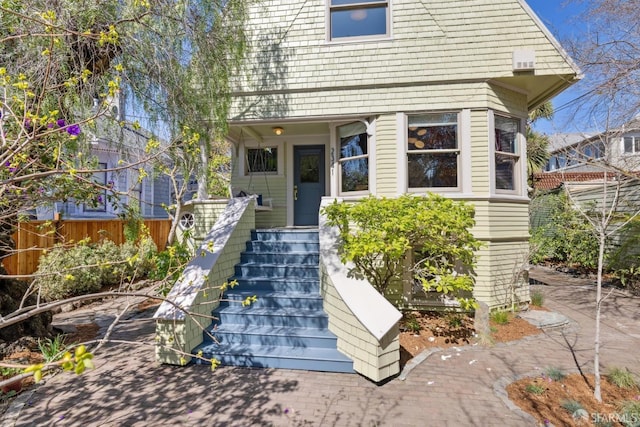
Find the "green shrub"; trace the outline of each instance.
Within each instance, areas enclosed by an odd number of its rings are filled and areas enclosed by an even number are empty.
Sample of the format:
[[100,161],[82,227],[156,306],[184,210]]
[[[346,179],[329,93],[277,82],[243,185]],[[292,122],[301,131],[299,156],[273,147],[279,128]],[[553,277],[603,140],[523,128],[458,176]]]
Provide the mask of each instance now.
[[525,387],[525,391],[532,394],[539,395],[543,394],[546,390],[546,388],[540,385],[534,383],[530,383]]
[[616,368],[618,367],[614,367],[609,369],[606,375],[609,381],[615,385],[620,388],[631,388],[638,387],[634,377],[632,373],[626,369]]
[[322,209],[329,225],[338,227],[340,233],[341,243],[339,254],[343,263],[352,262],[355,266],[355,274],[365,277],[383,295],[392,282],[402,280],[406,257],[413,253],[415,256],[411,273],[426,291],[434,288],[437,292],[454,295],[465,309],[473,306],[472,300],[468,298],[472,291],[474,283],[473,270],[476,260],[475,252],[480,246],[479,241],[474,238],[470,231],[474,224],[474,210],[472,206],[459,201],[450,200],[434,194],[423,197],[405,195],[390,199],[371,196],[356,203],[342,203],[336,202]]
[[550,367],[545,370],[545,372],[546,376],[552,380],[555,381],[560,381],[565,378],[565,375],[560,368]]
[[98,291],[101,286],[101,268],[97,265],[100,261],[95,258],[95,250],[87,244],[79,244],[71,247],[56,246],[41,257],[37,271],[36,283],[40,288],[41,295],[46,300],[51,301]]
[[565,400],[561,402],[561,407],[566,410],[569,414],[573,414],[580,410],[584,410],[584,407],[578,401],[572,400]]
[[64,342],[64,336],[59,334],[54,339],[46,338],[43,340],[39,339],[37,343],[39,349],[43,356],[46,363],[50,363],[61,359],[66,349]]
[[490,313],[490,318],[493,322],[497,324],[504,325],[509,323],[509,314],[507,311],[499,310],[498,311],[494,311]]
[[134,278],[143,278],[153,269],[156,246],[150,238],[142,238],[138,246],[130,241],[119,246],[109,240],[93,245],[83,243],[70,247],[57,246],[43,255],[40,260],[37,272],[36,284],[40,287],[42,297],[49,301],[96,292],[104,286],[118,285]]
[[402,327],[406,330],[415,334],[419,333],[423,329],[419,321],[414,314],[410,313],[405,313],[402,323]]
[[544,296],[541,291],[536,291],[531,293],[531,304],[534,306],[538,307],[542,307],[544,302]]
[[624,401],[619,405],[619,409],[621,417],[622,424],[626,427],[640,427],[640,401]]
[[164,285],[161,289],[161,294],[166,295],[175,281],[177,281],[192,256],[186,245],[178,244],[174,244],[163,251],[157,253],[153,259],[155,267],[149,274],[149,279],[163,281]]
[[94,246],[95,256],[99,263],[100,279],[102,285],[112,285],[119,284],[126,274],[126,267],[122,262],[122,252],[120,246],[109,240],[105,240],[101,244]]
[[573,208],[565,194],[548,194],[536,197],[530,205],[530,241],[531,249],[530,260],[534,265],[547,261],[555,261],[586,268],[595,268],[597,264],[599,243],[592,227],[585,217],[577,210]]

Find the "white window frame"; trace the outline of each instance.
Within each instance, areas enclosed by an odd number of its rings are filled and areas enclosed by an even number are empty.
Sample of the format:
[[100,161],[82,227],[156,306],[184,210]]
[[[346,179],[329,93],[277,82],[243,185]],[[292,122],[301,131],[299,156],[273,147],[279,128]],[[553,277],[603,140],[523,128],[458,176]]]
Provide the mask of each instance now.
[[[489,109],[489,130],[490,160],[490,181],[491,189],[493,194],[506,195],[522,196],[526,194],[526,162],[524,161],[526,154],[526,139],[523,131],[526,125],[525,119],[516,117],[507,113],[497,112]],[[516,139],[516,146],[515,153],[502,152],[496,150],[495,130],[496,117],[512,120],[518,122],[518,129]],[[496,158],[498,154],[508,156],[516,159],[513,169],[513,189],[498,189],[496,185]]]
[[[440,193],[461,192],[464,186],[463,179],[463,163],[465,163],[463,157],[463,134],[462,111],[449,110],[447,111],[431,111],[406,114],[402,129],[403,137],[402,139],[403,145],[402,151],[404,155],[403,169],[404,173],[405,191],[411,193],[422,193],[429,192]],[[453,149],[411,150],[408,149],[408,124],[410,116],[439,115],[437,114],[456,114],[456,144],[457,148]],[[409,181],[408,176],[409,170],[408,166],[409,156],[413,154],[428,154],[430,153],[457,153],[457,168],[456,177],[457,185],[454,187],[409,187]],[[438,125],[438,122],[431,125]],[[453,124],[451,123],[441,123],[444,124]]]
[[[325,20],[326,24],[326,40],[329,42],[336,42],[385,39],[391,37],[391,0],[373,0],[369,2],[361,2],[357,0],[350,4],[336,5],[332,5],[332,0],[326,0],[326,16]],[[384,33],[360,36],[332,37],[331,18],[333,11],[346,10],[355,10],[372,8],[386,6],[386,32]]]
[[[621,139],[621,150],[623,154],[628,156],[631,155],[636,155],[640,154],[640,135],[624,135]],[[632,151],[626,151],[625,147],[627,139],[631,139],[631,145]]]
[[[336,157],[335,162],[337,166],[337,175],[338,195],[344,195],[355,196],[366,195],[371,192],[372,182],[372,151],[373,147],[372,142],[373,136],[371,128],[371,123],[365,120],[355,120],[348,122],[342,123],[335,125],[336,141]],[[342,158],[341,155],[341,139],[338,133],[338,128],[355,122],[360,122],[364,124],[367,137],[367,153],[362,155]],[[342,164],[347,161],[359,159],[367,159],[367,189],[365,190],[344,191],[342,188]]]
[[[238,171],[240,177],[261,176],[284,176],[284,146],[281,142],[264,140],[266,141],[260,143],[256,142],[250,142],[242,144],[241,145],[238,155]],[[247,169],[247,157],[249,149],[266,149],[269,148],[277,148],[277,172],[261,172],[263,171],[249,172]]]

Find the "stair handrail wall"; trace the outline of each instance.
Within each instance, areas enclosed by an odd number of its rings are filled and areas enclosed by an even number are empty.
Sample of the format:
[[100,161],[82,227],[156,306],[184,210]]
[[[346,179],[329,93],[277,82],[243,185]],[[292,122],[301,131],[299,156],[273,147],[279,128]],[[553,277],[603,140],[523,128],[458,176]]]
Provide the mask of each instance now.
[[253,198],[232,198],[197,251],[194,258],[189,262],[180,278],[175,284],[167,296],[168,301],[164,301],[154,315],[156,322],[156,360],[162,363],[182,365],[191,361],[190,352],[203,341],[203,331],[211,322],[211,313],[219,304],[220,292],[217,287],[233,276],[235,266],[240,260],[241,252],[245,250],[247,242],[250,238],[251,230],[255,228],[255,210],[253,206],[255,202]]
[[[327,224],[327,218],[321,212],[319,220],[321,287],[325,310],[329,317],[329,328],[338,338],[338,349],[353,360],[355,370],[375,382],[379,382],[399,373],[399,324],[402,314],[365,279],[356,278],[349,273],[353,265],[344,265],[338,256],[339,234],[337,227],[332,227]],[[321,209],[336,200],[343,201],[339,199],[324,197],[321,204]]]

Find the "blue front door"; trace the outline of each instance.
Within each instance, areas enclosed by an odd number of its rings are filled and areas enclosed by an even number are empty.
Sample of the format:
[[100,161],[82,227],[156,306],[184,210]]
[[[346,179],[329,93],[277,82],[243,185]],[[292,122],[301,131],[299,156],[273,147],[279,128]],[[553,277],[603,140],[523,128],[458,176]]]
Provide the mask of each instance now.
[[299,226],[318,225],[319,214],[319,210],[321,199],[325,194],[325,172],[324,157],[325,149],[323,145],[315,146],[294,146],[294,225]]

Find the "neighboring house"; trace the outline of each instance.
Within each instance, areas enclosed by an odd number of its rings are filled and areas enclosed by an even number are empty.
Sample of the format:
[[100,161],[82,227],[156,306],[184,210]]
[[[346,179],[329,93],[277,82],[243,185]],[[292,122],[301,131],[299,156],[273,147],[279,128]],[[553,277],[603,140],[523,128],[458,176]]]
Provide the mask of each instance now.
[[[238,79],[230,122],[234,149],[232,187],[272,198],[273,210],[256,215],[257,228],[317,225],[320,202],[323,196],[353,201],[370,194],[392,197],[405,193],[420,194],[434,192],[473,203],[476,209],[476,236],[484,242],[477,270],[476,296],[493,307],[508,304],[515,268],[525,262],[528,243],[528,200],[526,188],[525,127],[528,112],[578,80],[580,71],[523,0],[425,2],[418,0],[358,2],[354,1],[265,1],[252,10],[250,23],[253,51],[246,79]],[[393,297],[410,305],[414,296],[404,290]],[[523,287],[519,299],[528,301],[528,293]]]
[[[277,322],[293,332],[310,313],[302,308],[306,303],[282,297],[274,306],[272,292],[318,280],[322,307],[328,316],[328,329],[337,336],[337,349],[352,361],[353,369],[378,382],[399,372],[398,323],[401,315],[366,283],[348,272],[336,256],[337,237],[320,214],[321,205],[336,200],[353,203],[369,195],[390,197],[434,192],[475,205],[475,236],[483,242],[476,270],[475,298],[494,308],[530,301],[526,272],[529,232],[525,130],[528,113],[581,78],[580,71],[524,1],[512,0],[426,2],[422,0],[289,0],[267,0],[251,7],[248,25],[252,53],[233,91],[229,138],[233,144],[231,185],[235,193],[258,194],[271,201],[269,208],[250,209],[246,198],[232,199],[205,240],[199,254],[167,297],[176,303],[164,303],[157,313],[157,359],[166,363],[186,364],[188,351],[231,364],[329,370],[322,362],[288,362],[298,354],[307,355],[312,345],[298,335],[284,339],[271,330],[260,338],[250,334],[254,324],[265,325],[268,317],[281,314],[288,318]],[[403,306],[422,305],[425,296],[407,280],[386,297]],[[238,290],[228,291],[218,309],[206,285],[221,283],[233,276],[239,279]],[[303,254],[287,252],[314,248],[313,232],[296,228],[318,228],[320,254],[303,258],[312,265],[287,264]],[[198,322],[177,307],[193,312],[221,319],[204,338]],[[228,304],[259,291],[255,311]],[[276,280],[263,277],[270,274],[285,274]],[[285,344],[260,346],[258,342]],[[323,324],[323,314],[313,322]]]
[[636,118],[623,126],[605,132],[595,133],[555,134],[550,136],[550,158],[545,168],[545,172],[591,172],[602,171],[603,169],[627,171],[640,171],[640,118]]
[[[97,130],[84,131],[90,143],[90,154],[98,159],[98,168],[106,171],[94,173],[93,180],[99,184],[125,194],[118,196],[117,201],[110,197],[111,191],[105,189],[94,204],[82,203],[72,200],[56,202],[51,206],[41,206],[36,211],[37,219],[52,219],[55,213],[66,219],[92,218],[97,219],[115,218],[123,213],[122,205],[138,204],[140,215],[145,218],[168,218],[167,211],[161,206],[172,204],[173,196],[168,178],[161,176],[154,176],[152,166],[145,163],[126,168],[127,165],[134,164],[145,157],[144,149],[148,140],[147,134],[142,130],[138,131],[127,125],[123,126],[108,124],[103,120],[98,119]],[[119,102],[120,108],[112,110],[118,114],[123,114],[123,102]],[[145,171],[145,176],[139,180],[140,168]]]

